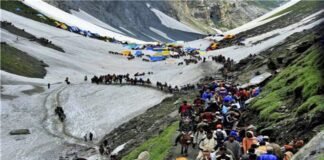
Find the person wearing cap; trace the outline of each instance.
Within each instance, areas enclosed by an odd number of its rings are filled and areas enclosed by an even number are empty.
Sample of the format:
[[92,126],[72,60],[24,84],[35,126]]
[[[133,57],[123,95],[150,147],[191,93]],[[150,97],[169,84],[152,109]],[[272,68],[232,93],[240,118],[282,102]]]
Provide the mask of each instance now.
[[257,155],[258,156],[262,155],[263,154],[267,153],[267,149],[265,141],[262,141],[258,144],[260,145],[256,148],[255,152]]
[[199,150],[200,150],[198,155],[196,159],[196,160],[200,160],[203,159],[204,153],[205,152],[210,152],[210,153],[216,150],[215,149],[215,148],[217,144],[217,142],[213,137],[213,135],[211,131],[208,131],[206,137],[207,138],[202,139],[199,144]]
[[236,135],[235,132],[231,132],[228,138],[228,139],[229,140],[224,142],[224,147],[228,149],[232,152],[234,156],[233,155],[233,160],[239,160],[241,155],[241,150],[240,152],[241,148],[239,143],[236,139]]
[[215,118],[216,122],[220,121],[218,122],[223,123],[223,120],[224,118],[219,111],[216,111],[215,114]]
[[196,99],[194,101],[194,110],[196,115],[198,115],[203,112],[203,106],[204,102],[202,98],[201,99],[199,95],[197,95]]
[[216,126],[216,130],[214,132],[214,137],[217,141],[217,145],[216,149],[217,148],[223,145],[224,142],[227,137],[227,134],[225,130],[223,130],[223,126],[221,124],[217,124]]
[[266,145],[267,145],[271,144],[269,142],[270,139],[269,136],[265,136],[267,135],[263,136],[263,141],[265,141]]
[[271,146],[267,146],[267,153],[263,154],[256,159],[258,160],[279,160],[273,153],[273,148]]

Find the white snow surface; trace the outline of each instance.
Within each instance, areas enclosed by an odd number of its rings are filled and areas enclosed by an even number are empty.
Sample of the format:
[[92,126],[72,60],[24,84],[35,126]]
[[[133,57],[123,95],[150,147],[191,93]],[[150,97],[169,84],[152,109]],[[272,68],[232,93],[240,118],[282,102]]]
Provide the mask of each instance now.
[[[186,66],[178,66],[176,60],[170,60],[152,63],[136,59],[129,61],[124,56],[108,54],[108,51],[117,51],[126,50],[120,44],[110,43],[85,37],[19,16],[1,9],[1,20],[9,21],[19,28],[38,37],[44,37],[56,45],[62,47],[65,53],[43,46],[20,36],[16,41],[17,36],[1,28],[1,40],[16,48],[21,50],[49,65],[46,69],[47,73],[44,79],[24,77],[1,71],[1,83],[5,85],[2,94],[13,96],[14,100],[1,98],[1,144],[9,147],[3,149],[1,159],[40,159],[58,159],[59,156],[76,152],[75,145],[93,147],[93,144],[83,142],[81,137],[85,132],[93,131],[97,142],[105,133],[159,103],[168,95],[152,89],[125,86],[117,89],[117,86],[99,86],[87,84],[83,84],[83,79],[86,74],[89,79],[94,75],[113,73],[121,74],[152,71],[155,74],[142,78],[150,78],[154,85],[155,81],[166,82],[174,86],[197,82],[202,77],[211,73],[212,69],[216,70],[222,65],[212,62],[202,63]],[[57,104],[57,95],[67,115],[67,120],[64,128],[53,111]],[[47,83],[51,83],[51,89],[44,92],[31,95],[26,95],[20,92],[35,86],[46,87]],[[31,135],[13,136],[7,135],[11,129],[27,128],[31,130]],[[67,87],[62,81],[68,76],[72,84]],[[93,153],[82,157],[97,157]],[[127,110],[121,110],[123,106]]]
[[128,37],[112,31],[103,28],[84,20],[77,17],[51,5],[41,0],[24,0],[23,3],[32,8],[49,17],[64,23],[71,26],[76,26],[83,30],[88,30],[94,33],[97,33],[103,36],[113,37],[118,40],[131,42],[133,43],[144,44],[149,43],[134,38]]
[[123,32],[111,26],[104,22],[103,22],[95,17],[94,17],[86,12],[80,9],[79,10],[79,11],[74,10],[70,10],[70,11],[72,14],[73,15],[84,20],[88,22],[90,22],[98,26],[100,26],[107,29],[112,31],[115,32],[122,34],[124,34]]
[[[251,54],[258,54],[263,51],[272,47],[284,41],[288,37],[293,34],[298,32],[302,32],[304,30],[310,29],[320,24],[324,21],[324,17],[317,20],[314,20],[317,16],[324,12],[324,10],[321,10],[303,19],[298,22],[283,28],[276,29],[256,36],[246,39],[242,42],[246,45],[244,46],[239,46],[235,45],[230,47],[219,49],[212,51],[208,51],[205,57],[211,56],[222,55],[230,58],[237,62]],[[211,42],[207,39],[194,40],[196,41],[187,42],[185,45],[187,47],[191,46],[203,49],[209,46]],[[253,44],[258,41],[260,43]]]
[[112,151],[112,155],[118,154],[121,150],[122,151],[127,143],[125,143],[117,147]]
[[[237,34],[244,31],[254,28],[261,25],[265,24],[278,18],[288,13],[284,13],[280,15],[270,18],[269,17],[270,17],[275,14],[283,10],[288,8],[289,7],[294,5],[300,1],[301,0],[290,0],[290,1],[286,3],[279,7],[278,7],[271,11],[249,22],[243,25],[233,29],[226,32],[224,33],[227,34]],[[268,17],[269,19],[267,19]]]
[[[63,141],[58,138],[48,134],[47,130],[44,130],[42,126],[43,118],[45,115],[45,111],[43,107],[43,100],[47,94],[45,93],[37,96],[33,95],[30,96],[22,93],[21,91],[26,90],[32,87],[29,85],[2,85],[2,89],[1,94],[6,94],[17,97],[12,100],[1,97],[1,159],[7,160],[8,159],[26,160],[43,159],[45,160],[58,159],[58,155],[61,155],[67,147],[65,145]],[[15,129],[29,129],[32,134],[26,135],[22,135],[10,136],[9,132]]]
[[164,37],[164,38],[169,40],[170,41],[176,41],[172,39],[173,38],[167,37],[169,36],[165,33],[153,27],[149,27],[150,30],[159,35],[162,37]]
[[155,14],[160,20],[163,25],[169,28],[170,28],[187,32],[197,33],[198,34],[202,34],[201,32],[194,29],[184,24],[169,16],[159,10],[154,8],[150,8],[152,12],[156,13]]
[[63,90],[60,95],[60,102],[67,116],[65,123],[68,133],[76,137],[83,138],[83,136],[91,131],[94,135],[96,141],[101,140],[104,136],[115,128],[140,114],[145,112],[145,110],[161,102],[162,100],[170,95],[161,92],[157,90],[134,86],[111,86],[101,85],[85,84],[72,86],[67,90]]
[[[154,82],[159,81],[174,85],[182,85],[196,82],[205,75],[212,73],[211,70],[217,70],[221,65],[209,61],[195,65],[181,66],[176,65],[179,60],[170,59],[166,61],[152,63],[144,62],[139,59],[128,61],[125,57],[108,54],[108,51],[115,51],[119,52],[125,49],[119,44],[109,43],[85,37],[75,34],[1,10],[1,20],[12,22],[16,27],[21,28],[38,37],[44,37],[64,49],[64,53],[45,47],[21,37],[16,41],[16,36],[1,28],[1,40],[16,48],[24,51],[30,55],[48,64],[46,77],[42,79],[24,77],[1,71],[2,94],[13,96],[13,100],[1,96],[1,145],[6,147],[1,150],[1,159],[56,159],[64,152],[70,152],[76,145],[87,146],[93,146],[93,144],[84,142],[80,139],[88,130],[94,132],[97,141],[107,132],[158,103],[168,95],[151,89],[135,87],[105,86],[99,86],[82,83],[84,75],[88,76],[111,73],[121,74],[151,71],[155,74],[143,78],[149,78]],[[314,21],[314,17],[324,11],[322,10],[292,25],[253,37],[245,40],[246,46],[234,46],[209,52],[205,56],[221,54],[238,61],[250,54],[257,54],[281,42],[290,35],[313,27],[323,22],[324,18]],[[37,0],[26,0],[23,2],[42,11],[48,16],[65,17],[67,21],[69,16],[59,11],[55,14],[57,10],[50,7],[46,9],[47,3]],[[57,95],[67,115],[66,128],[62,127],[62,123],[58,123],[57,116],[53,114],[54,106],[56,102]],[[31,95],[26,95],[21,91],[29,90],[34,86],[44,86],[48,83],[54,84],[50,89],[43,92]],[[203,39],[184,43],[185,46],[204,49],[208,47],[211,41]],[[31,130],[31,135],[11,136],[7,135],[12,129],[27,128]],[[59,83],[69,76],[72,85],[67,87]],[[84,21],[73,17],[71,23]],[[257,44],[251,44],[263,40],[265,40]],[[92,154],[87,157],[97,157]],[[125,101],[126,96],[129,102]]]

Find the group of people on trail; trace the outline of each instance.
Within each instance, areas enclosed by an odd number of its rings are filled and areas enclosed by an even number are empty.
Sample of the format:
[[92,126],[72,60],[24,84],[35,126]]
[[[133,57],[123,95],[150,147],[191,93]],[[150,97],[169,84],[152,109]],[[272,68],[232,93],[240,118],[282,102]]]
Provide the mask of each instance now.
[[[179,110],[180,119],[179,128],[180,133],[175,140],[175,147],[179,141],[182,146],[187,146],[190,142],[194,148],[198,147],[199,152],[196,158],[198,160],[274,160],[280,160],[282,159],[289,160],[293,152],[293,148],[296,148],[295,143],[281,147],[266,135],[262,135],[256,136],[256,127],[251,124],[244,124],[241,119],[242,112],[245,108],[245,102],[250,98],[259,95],[255,93],[261,91],[259,87],[252,88],[248,89],[240,88],[236,85],[222,81],[214,81],[205,85],[201,85],[199,89],[199,93],[191,105],[186,100],[180,105]],[[187,155],[185,148],[184,155]],[[240,122],[240,127],[237,126]]]
[[[166,82],[162,83],[162,82],[157,81],[155,86],[151,84],[153,83],[151,81],[148,77],[145,81],[143,78],[139,78],[137,77],[145,76],[145,72],[140,73],[138,72],[134,74],[134,78],[132,78],[131,79],[130,74],[110,74],[98,76],[94,76],[91,78],[91,82],[97,84],[121,84],[140,85],[144,85],[148,86],[155,87],[160,90],[163,91],[171,93],[178,93],[182,91],[186,91],[195,89],[197,87],[194,85],[189,84],[178,87],[177,85],[173,87],[174,86],[172,86]],[[148,75],[152,75],[154,73],[152,72],[147,72]],[[85,76],[85,82],[87,78]]]
[[89,141],[93,141],[93,133],[91,132],[90,131],[88,135],[87,132],[84,136],[84,140],[86,143],[89,139]]
[[130,75],[128,74],[123,75],[121,74],[106,74],[108,75],[95,76],[92,79],[91,77],[91,81],[92,83],[101,84],[108,84],[117,83],[121,84],[126,83],[134,85],[140,84],[141,85],[150,85],[151,83],[150,79],[148,77],[145,81],[143,78],[130,78]]

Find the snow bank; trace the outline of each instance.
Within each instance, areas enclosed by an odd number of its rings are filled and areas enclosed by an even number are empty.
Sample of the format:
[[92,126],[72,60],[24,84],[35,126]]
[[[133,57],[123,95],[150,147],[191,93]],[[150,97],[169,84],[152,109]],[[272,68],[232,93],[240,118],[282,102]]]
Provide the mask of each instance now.
[[254,20],[247,23],[234,29],[230,30],[224,33],[227,34],[237,34],[244,31],[254,28],[261,25],[265,24],[278,18],[288,13],[284,13],[280,15],[268,19],[266,18],[270,17],[275,14],[283,10],[288,8],[289,7],[294,5],[300,1],[301,0],[290,0],[290,1],[279,7],[278,7],[271,11],[255,19]]
[[156,90],[141,87],[131,86],[114,86],[102,85],[85,84],[81,85],[77,85],[69,87],[61,93],[60,98],[61,105],[64,109],[66,115],[66,119],[65,123],[67,132],[76,137],[82,138],[85,134],[90,132],[94,133],[96,141],[99,141],[105,135],[115,128],[140,114],[145,112],[145,110],[161,102],[162,100],[170,95],[161,92]]
[[[12,100],[1,97],[1,128],[0,132],[1,144],[1,155],[0,159],[16,159],[23,160],[46,159],[59,159],[59,155],[61,155],[64,150],[68,148],[60,139],[51,135],[45,130],[42,128],[41,124],[45,115],[45,111],[43,107],[43,99],[45,98],[47,91],[43,94],[36,95],[30,96],[21,92],[27,89],[30,89],[31,85],[3,85],[3,92],[17,97]],[[31,134],[25,135],[9,136],[9,132],[15,129],[29,129],[31,132]]]
[[169,40],[170,41],[176,41],[172,39],[173,38],[167,37],[169,36],[165,33],[153,27],[149,27],[150,30],[164,38]]
[[150,8],[152,12],[156,13],[155,14],[160,20],[163,25],[169,28],[170,28],[183,31],[186,32],[190,32],[199,34],[203,34],[202,33],[194,29],[193,29],[182,23],[167,15],[159,10],[158,10],[154,8]]
[[[89,78],[94,75],[113,73],[122,74],[134,74],[137,72],[154,72],[154,74],[143,78],[150,78],[153,83],[157,81],[164,82],[174,85],[181,85],[198,81],[200,77],[202,77],[208,73],[202,72],[201,63],[194,65],[184,66],[179,66],[175,63],[171,64],[165,61],[152,63],[150,62],[144,62],[139,58],[129,61],[123,56],[108,54],[109,51],[114,51],[119,52],[125,49],[120,44],[110,43],[85,37],[41,23],[25,18],[3,10],[1,9],[2,19],[11,22],[19,28],[25,29],[28,32],[38,37],[44,37],[64,49],[65,53],[60,52],[40,45],[21,37],[16,42],[16,36],[10,33],[5,30],[1,29],[1,39],[16,48],[24,51],[34,57],[45,62],[50,66],[46,68],[47,74],[44,79],[37,79],[37,82],[41,82],[45,84],[50,83],[63,82],[65,77],[69,77],[72,83],[80,83],[87,74]],[[205,70],[217,68],[221,65],[212,62]],[[144,51],[144,53],[153,53],[149,51]]]
[[49,17],[64,23],[70,26],[76,26],[83,30],[88,30],[94,33],[97,33],[103,36],[113,37],[118,40],[131,42],[133,43],[144,44],[149,43],[143,41],[128,37],[111,31],[98,26],[75,16],[57,8],[41,0],[24,0],[23,3],[32,8]]
[[72,14],[73,15],[88,22],[92,23],[98,26],[105,28],[114,32],[120,33],[121,34],[125,34],[119,30],[96,18],[84,11],[80,9],[78,10],[80,11],[70,10],[70,11]]
[[[293,34],[298,32],[302,32],[304,30],[310,29],[320,24],[324,21],[324,18],[319,19],[315,21],[314,20],[315,17],[321,14],[324,10],[322,10],[307,17],[296,23],[286,27],[278,29],[253,37],[249,38],[242,42],[246,44],[245,46],[233,46],[208,52],[208,55],[222,55],[230,58],[237,62],[251,54],[258,54],[263,51],[272,47],[282,42],[289,36]],[[260,42],[256,44],[252,43],[258,42],[259,40]],[[263,40],[262,43],[260,40]]]

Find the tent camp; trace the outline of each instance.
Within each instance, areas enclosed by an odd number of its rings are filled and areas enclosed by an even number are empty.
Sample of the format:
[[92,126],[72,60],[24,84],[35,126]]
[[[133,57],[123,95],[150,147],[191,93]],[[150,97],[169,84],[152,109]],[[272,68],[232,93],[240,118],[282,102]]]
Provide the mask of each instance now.
[[132,55],[130,50],[125,50],[121,52],[123,56],[128,56]]

